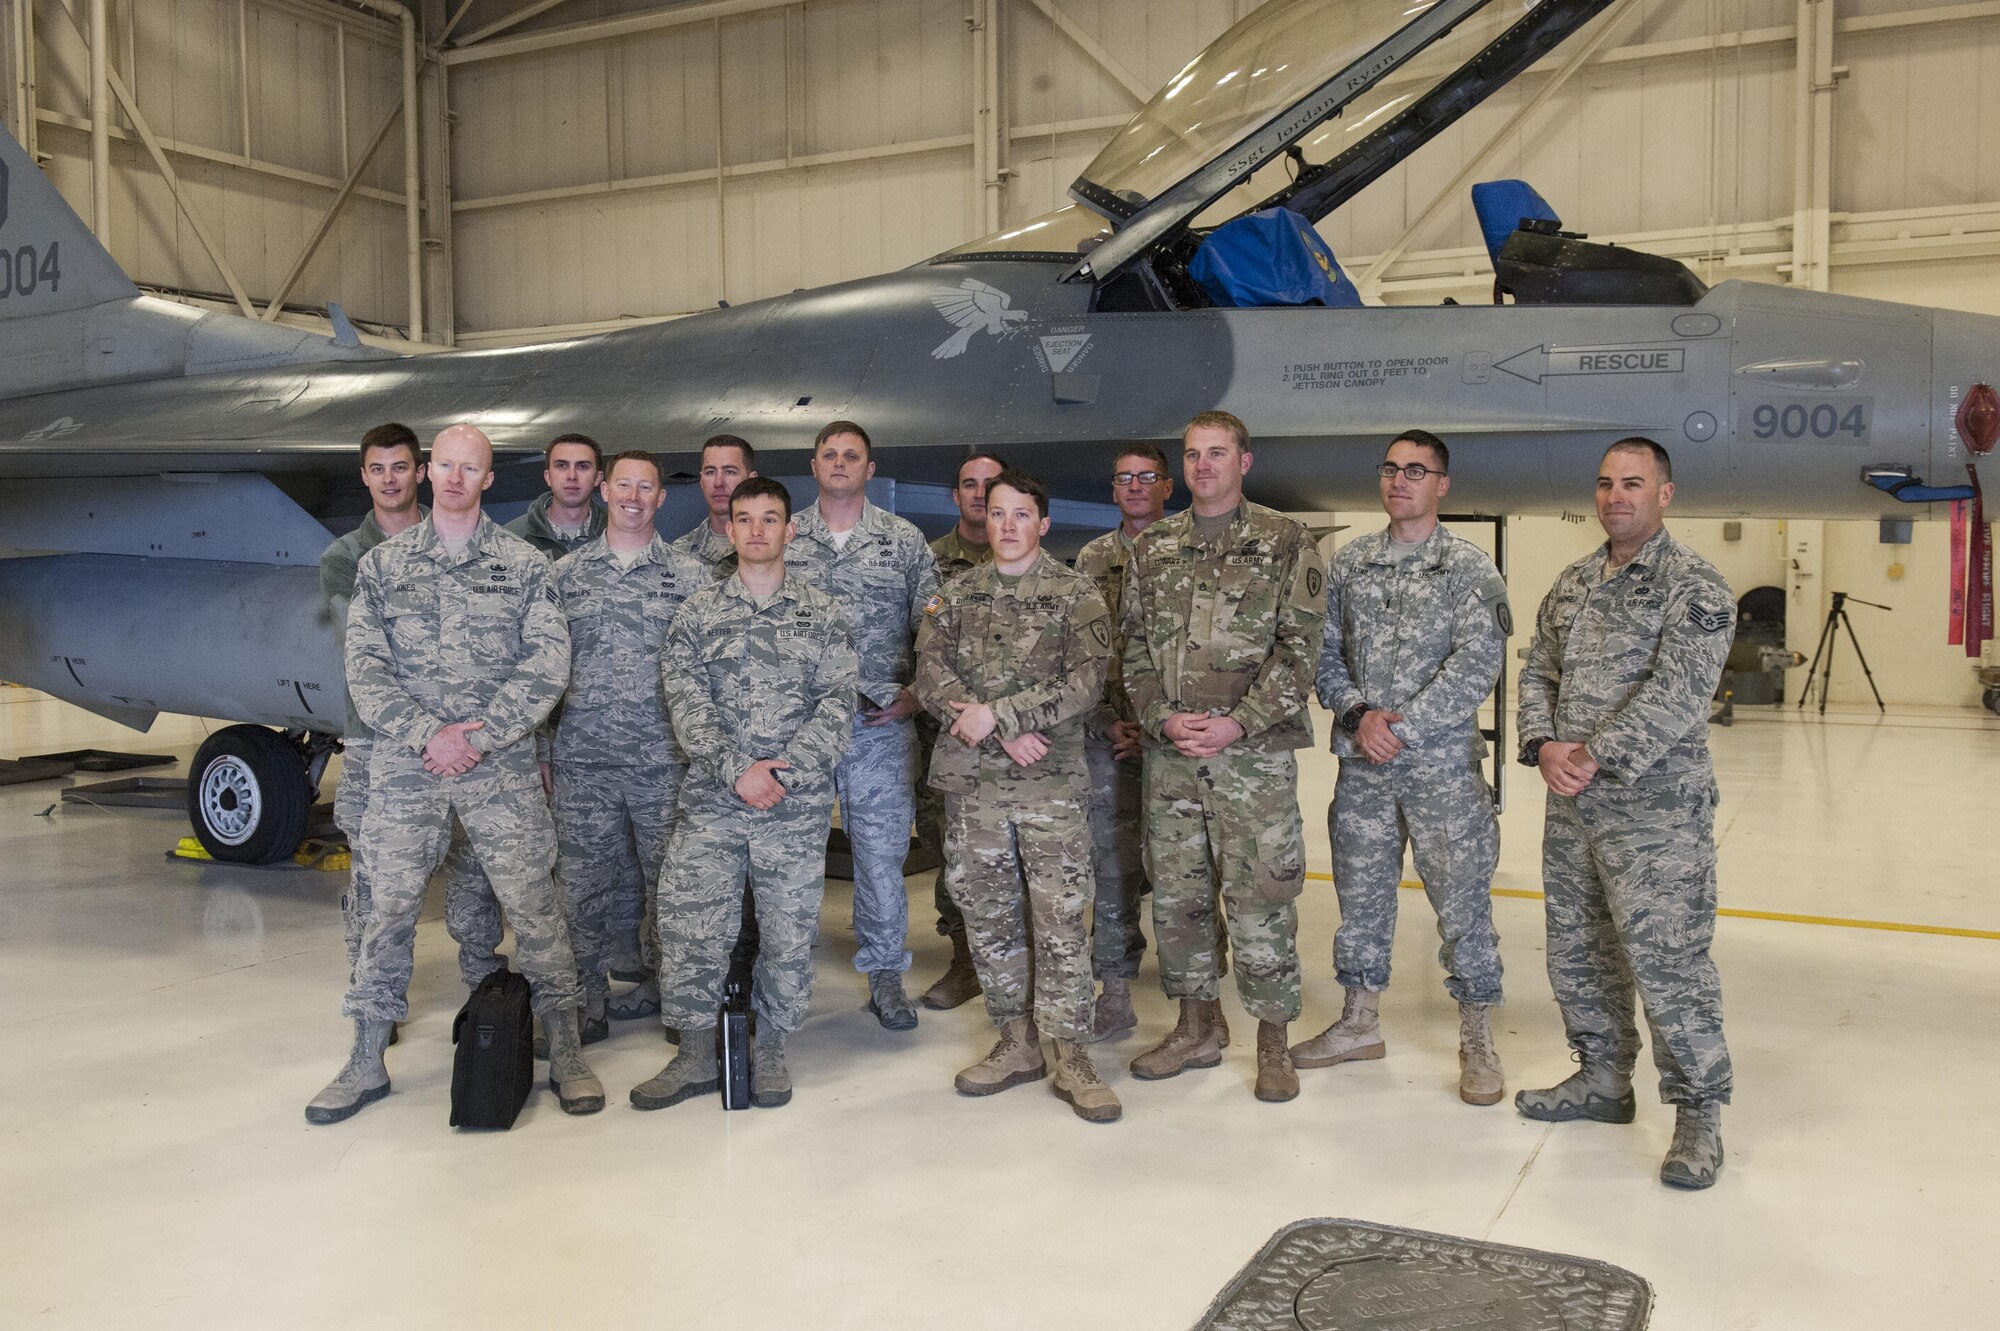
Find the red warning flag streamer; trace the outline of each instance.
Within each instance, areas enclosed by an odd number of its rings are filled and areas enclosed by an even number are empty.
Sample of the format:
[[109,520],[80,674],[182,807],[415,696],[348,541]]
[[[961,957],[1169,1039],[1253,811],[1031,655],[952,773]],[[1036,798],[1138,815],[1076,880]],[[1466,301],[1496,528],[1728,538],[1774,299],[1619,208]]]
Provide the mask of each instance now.
[[[1950,643],[1963,643],[1967,657],[1980,658],[1984,643],[1994,638],[1994,611],[1991,531],[1986,522],[1976,465],[1969,457],[1966,467],[1974,497],[1953,504],[1951,564],[1952,581]],[[1969,391],[1955,415],[1956,430],[1973,458],[1989,453],[2000,440],[2000,396],[1990,384],[1979,383]]]

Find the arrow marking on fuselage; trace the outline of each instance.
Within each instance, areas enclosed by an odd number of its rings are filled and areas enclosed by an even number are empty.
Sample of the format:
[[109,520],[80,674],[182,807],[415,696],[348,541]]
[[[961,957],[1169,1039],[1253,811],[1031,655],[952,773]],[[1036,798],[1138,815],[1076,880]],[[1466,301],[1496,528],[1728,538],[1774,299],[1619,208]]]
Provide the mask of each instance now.
[[1543,344],[1522,351],[1495,363],[1493,368],[1525,381],[1538,384],[1546,377],[1638,374],[1681,373],[1685,368],[1685,348],[1680,346],[1644,346],[1552,347]]

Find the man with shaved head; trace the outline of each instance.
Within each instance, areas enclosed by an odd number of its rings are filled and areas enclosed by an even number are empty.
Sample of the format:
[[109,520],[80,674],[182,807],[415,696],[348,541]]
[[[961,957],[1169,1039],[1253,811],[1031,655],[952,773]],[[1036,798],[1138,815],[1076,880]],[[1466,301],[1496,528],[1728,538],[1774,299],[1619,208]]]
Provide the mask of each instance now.
[[603,1108],[603,1089],[582,1057],[578,1025],[579,981],[552,875],[556,838],[536,759],[534,734],[562,693],[571,665],[569,633],[540,553],[484,516],[481,497],[493,480],[491,440],[471,425],[453,425],[436,436],[430,463],[434,508],[426,519],[368,552],[360,561],[346,639],[347,678],[356,710],[376,736],[361,831],[373,880],[373,904],[363,931],[343,1012],[356,1021],[355,1044],[346,1066],[305,1109],[309,1123],[339,1123],[391,1089],[383,1054],[395,1022],[407,1018],[417,915],[428,879],[445,857],[453,818],[459,819],[517,935],[517,956],[549,1038],[550,1080],[566,1113],[592,1113]]

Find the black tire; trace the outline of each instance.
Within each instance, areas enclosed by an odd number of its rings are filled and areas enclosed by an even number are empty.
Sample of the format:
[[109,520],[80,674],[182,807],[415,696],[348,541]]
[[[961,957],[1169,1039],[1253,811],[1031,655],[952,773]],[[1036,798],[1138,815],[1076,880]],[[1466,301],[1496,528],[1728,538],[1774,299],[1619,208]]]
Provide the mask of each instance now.
[[2000,688],[1985,689],[1982,696],[1983,705],[1990,711],[2000,715]]
[[305,764],[298,750],[279,732],[253,725],[234,725],[215,733],[201,746],[189,768],[186,807],[195,835],[205,850],[217,861],[260,865],[278,862],[295,854],[306,830],[312,800]]

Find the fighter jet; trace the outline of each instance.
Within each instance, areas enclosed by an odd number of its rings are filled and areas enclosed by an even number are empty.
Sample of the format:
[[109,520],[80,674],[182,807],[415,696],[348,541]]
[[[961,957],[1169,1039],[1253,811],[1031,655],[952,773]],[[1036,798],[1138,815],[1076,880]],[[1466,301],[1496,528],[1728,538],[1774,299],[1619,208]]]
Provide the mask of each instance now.
[[[142,729],[162,710],[236,720],[202,746],[191,771],[189,810],[203,844],[218,858],[262,862],[291,852],[341,723],[339,649],[316,592],[317,555],[363,511],[352,447],[370,425],[400,419],[424,435],[468,419],[522,455],[566,429],[691,460],[702,438],[725,430],[802,461],[819,426],[838,417],[868,425],[884,475],[944,483],[967,445],[999,447],[1069,496],[1097,496],[1112,448],[1131,439],[1171,443],[1194,411],[1229,409],[1254,431],[1251,497],[1288,509],[1330,510],[1372,503],[1381,439],[1415,423],[1452,439],[1455,506],[1493,516],[1570,509],[1605,444],[1639,431],[1672,449],[1683,513],[1841,518],[1940,516],[1966,464],[1953,413],[2000,369],[2000,319],[1736,282],[1709,288],[1679,264],[1570,233],[1532,200],[1494,228],[1495,305],[1361,308],[1310,227],[1600,14],[1608,0],[1273,0],[1191,60],[1106,146],[1057,211],[902,270],[657,325],[528,348],[401,357],[362,346],[342,322],[330,338],[143,297],[14,142],[0,144],[0,472],[0,675]],[[537,468],[511,467],[491,498],[525,497]]]

